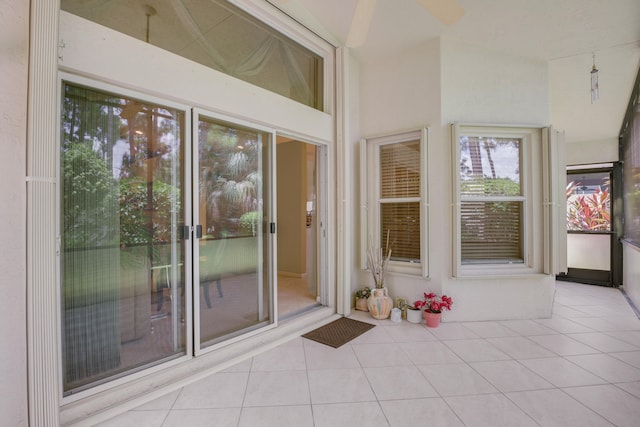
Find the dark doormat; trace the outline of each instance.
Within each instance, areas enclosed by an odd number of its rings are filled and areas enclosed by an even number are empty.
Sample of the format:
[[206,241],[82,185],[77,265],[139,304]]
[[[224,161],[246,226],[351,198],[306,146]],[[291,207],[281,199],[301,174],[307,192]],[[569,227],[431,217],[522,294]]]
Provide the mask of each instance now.
[[343,317],[320,327],[301,336],[303,337],[336,348],[337,348],[357,337],[375,326],[375,325]]

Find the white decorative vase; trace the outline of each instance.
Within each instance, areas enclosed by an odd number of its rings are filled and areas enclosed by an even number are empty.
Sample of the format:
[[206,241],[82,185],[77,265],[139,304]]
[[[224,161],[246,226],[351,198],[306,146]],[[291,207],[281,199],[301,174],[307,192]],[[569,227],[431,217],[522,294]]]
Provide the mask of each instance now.
[[386,319],[389,317],[391,310],[393,306],[393,300],[388,296],[386,288],[376,288],[371,291],[371,296],[367,299],[367,303],[370,314],[376,319]]
[[422,323],[423,315],[421,310],[412,309],[408,308],[407,311],[407,320],[408,322],[417,324]]

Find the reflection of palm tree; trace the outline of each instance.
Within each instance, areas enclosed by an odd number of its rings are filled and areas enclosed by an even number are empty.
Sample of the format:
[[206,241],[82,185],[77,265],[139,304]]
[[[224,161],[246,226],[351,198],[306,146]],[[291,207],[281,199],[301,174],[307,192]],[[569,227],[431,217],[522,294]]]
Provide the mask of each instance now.
[[491,151],[496,149],[496,141],[493,139],[487,139],[483,140],[483,145],[486,152],[491,171],[491,178],[496,179],[496,175],[495,166],[493,161]]
[[479,138],[469,138],[469,150],[472,166],[471,175],[482,178],[483,176],[481,156],[480,149],[480,142]]
[[227,127],[203,121],[200,125],[200,142],[199,146],[200,162],[200,200],[206,204],[206,217],[204,222],[207,234],[224,235],[240,235],[240,219],[243,214],[257,209],[258,203],[258,193],[260,178],[258,171],[258,152],[260,148],[254,133],[238,131]]

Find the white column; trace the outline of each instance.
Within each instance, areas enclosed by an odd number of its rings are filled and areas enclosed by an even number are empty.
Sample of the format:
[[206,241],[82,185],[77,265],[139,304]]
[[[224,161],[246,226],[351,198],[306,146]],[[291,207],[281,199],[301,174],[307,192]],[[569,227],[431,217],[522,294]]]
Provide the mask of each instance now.
[[56,165],[58,142],[58,90],[57,69],[58,47],[58,22],[59,0],[39,0],[31,2],[29,89],[28,99],[27,172],[27,305],[28,341],[29,421],[30,426],[58,426],[60,390],[59,384],[58,319],[58,307],[59,303],[56,232],[57,228],[56,209],[57,200]]

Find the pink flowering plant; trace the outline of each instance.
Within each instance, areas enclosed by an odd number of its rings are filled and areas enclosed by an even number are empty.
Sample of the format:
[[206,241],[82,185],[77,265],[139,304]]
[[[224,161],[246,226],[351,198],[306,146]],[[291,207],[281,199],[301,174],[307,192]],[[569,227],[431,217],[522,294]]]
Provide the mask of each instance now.
[[430,293],[424,293],[423,299],[414,302],[414,307],[417,309],[423,309],[428,312],[436,313],[440,313],[444,310],[451,310],[453,303],[452,299],[446,295],[439,296],[432,292]]

